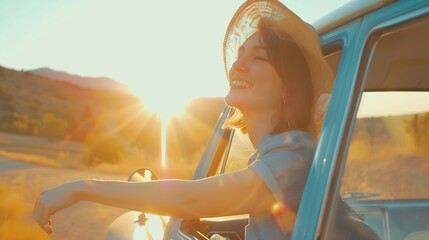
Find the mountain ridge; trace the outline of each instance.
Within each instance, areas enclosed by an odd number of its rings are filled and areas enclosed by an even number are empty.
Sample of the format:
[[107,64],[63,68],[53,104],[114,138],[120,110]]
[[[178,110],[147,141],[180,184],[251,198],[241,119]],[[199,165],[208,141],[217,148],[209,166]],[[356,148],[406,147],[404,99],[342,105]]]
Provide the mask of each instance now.
[[119,82],[108,77],[97,77],[81,76],[77,74],[72,74],[68,72],[64,71],[55,70],[48,67],[43,67],[32,70],[26,71],[33,74],[59,81],[67,82],[82,87],[91,89],[106,90],[118,92],[124,92],[128,93],[130,92],[127,86]]

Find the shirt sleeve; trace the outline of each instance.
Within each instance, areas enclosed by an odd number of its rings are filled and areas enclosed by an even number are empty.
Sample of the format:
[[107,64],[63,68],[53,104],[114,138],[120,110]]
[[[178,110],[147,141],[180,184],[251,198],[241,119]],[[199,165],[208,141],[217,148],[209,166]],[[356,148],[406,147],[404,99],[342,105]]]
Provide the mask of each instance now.
[[299,203],[311,163],[312,157],[312,152],[307,149],[275,149],[264,154],[251,164],[250,163],[249,168],[256,172],[273,194],[277,201],[284,202],[290,206],[294,207],[299,205]]

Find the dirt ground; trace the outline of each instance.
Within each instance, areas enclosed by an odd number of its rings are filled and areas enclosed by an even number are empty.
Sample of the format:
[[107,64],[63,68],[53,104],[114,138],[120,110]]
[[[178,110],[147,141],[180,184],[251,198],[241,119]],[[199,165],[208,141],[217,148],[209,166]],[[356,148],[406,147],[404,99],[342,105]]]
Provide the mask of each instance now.
[[[111,179],[126,180],[127,176],[101,173],[71,169],[53,168],[27,163],[12,160],[4,158],[0,158],[0,182],[6,183],[10,188],[11,191],[17,191],[21,193],[25,203],[26,209],[24,213],[24,217],[30,219],[30,212],[39,192],[50,188],[65,182],[85,178]],[[69,239],[84,240],[91,240],[104,239],[106,229],[113,220],[127,211],[122,209],[115,208],[87,202],[82,202],[56,214],[52,219],[54,228],[54,232],[49,239],[56,240],[65,240]]]

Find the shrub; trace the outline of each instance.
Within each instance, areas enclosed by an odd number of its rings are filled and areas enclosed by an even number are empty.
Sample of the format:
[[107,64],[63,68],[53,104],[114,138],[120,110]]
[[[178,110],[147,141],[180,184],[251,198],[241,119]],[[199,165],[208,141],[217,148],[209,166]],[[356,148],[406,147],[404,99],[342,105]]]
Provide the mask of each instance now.
[[92,133],[88,134],[85,144],[87,145],[90,152],[89,163],[92,165],[104,162],[111,163],[118,163],[121,161],[121,157],[125,152],[125,148],[121,142],[120,138],[115,135],[104,133],[98,132],[100,133]]
[[[11,192],[5,183],[0,182],[0,239],[17,240],[35,239],[34,240],[48,239],[48,237],[35,223],[31,222],[23,217],[24,215],[28,213],[23,200],[23,190]],[[14,188],[15,191],[20,188]]]
[[42,121],[43,131],[44,135],[52,137],[63,137],[66,135],[68,128],[68,122],[61,118],[57,117],[52,113],[48,113],[50,112],[44,114]]

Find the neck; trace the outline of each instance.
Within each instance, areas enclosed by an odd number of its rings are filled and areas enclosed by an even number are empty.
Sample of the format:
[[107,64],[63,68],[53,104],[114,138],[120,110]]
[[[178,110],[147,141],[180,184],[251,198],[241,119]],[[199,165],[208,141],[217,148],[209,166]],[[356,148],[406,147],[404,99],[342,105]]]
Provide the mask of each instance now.
[[264,114],[247,114],[243,113],[243,117],[245,122],[248,133],[249,138],[254,148],[256,148],[262,138],[273,131],[275,126],[272,118],[273,114],[266,113]]

